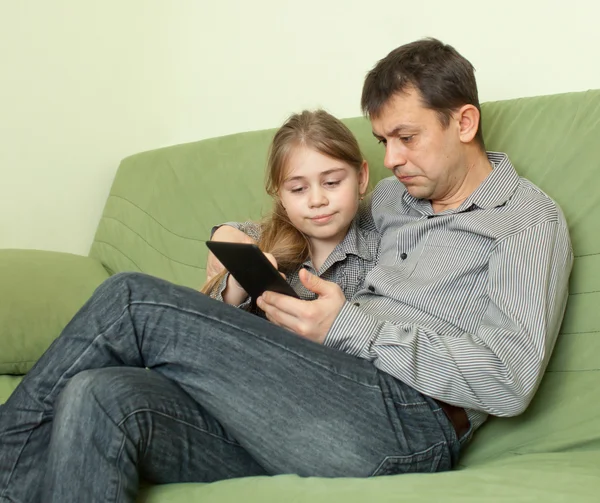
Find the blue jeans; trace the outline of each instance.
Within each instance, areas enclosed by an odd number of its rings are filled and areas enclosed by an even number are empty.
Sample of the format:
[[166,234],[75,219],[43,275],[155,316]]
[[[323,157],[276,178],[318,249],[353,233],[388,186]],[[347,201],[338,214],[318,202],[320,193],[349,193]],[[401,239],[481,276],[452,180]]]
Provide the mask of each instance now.
[[338,477],[363,477],[411,472],[432,472],[452,469],[461,449],[452,425],[436,402],[379,370],[369,362],[307,340],[257,317],[209,298],[193,290],[139,273],[117,274],[100,286],[0,409],[0,502],[134,502],[141,478],[153,483],[206,482],[241,476],[294,473],[303,476]]

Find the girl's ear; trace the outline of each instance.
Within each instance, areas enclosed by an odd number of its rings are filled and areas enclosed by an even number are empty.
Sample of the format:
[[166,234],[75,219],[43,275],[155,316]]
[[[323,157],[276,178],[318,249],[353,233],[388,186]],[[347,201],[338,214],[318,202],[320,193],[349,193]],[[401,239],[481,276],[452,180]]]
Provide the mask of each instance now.
[[358,180],[359,190],[359,196],[364,196],[367,191],[369,179],[369,169],[367,161],[363,160],[360,168]]

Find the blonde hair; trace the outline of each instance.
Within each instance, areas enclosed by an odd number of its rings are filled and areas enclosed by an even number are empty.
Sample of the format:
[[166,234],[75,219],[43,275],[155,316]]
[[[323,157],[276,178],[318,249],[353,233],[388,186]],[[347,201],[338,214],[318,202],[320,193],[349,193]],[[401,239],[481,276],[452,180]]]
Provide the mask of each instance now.
[[[306,237],[292,225],[279,198],[279,190],[286,176],[286,166],[295,147],[306,147],[337,160],[345,162],[359,172],[363,162],[363,157],[356,139],[350,130],[339,120],[324,110],[306,111],[291,115],[276,133],[270,145],[265,184],[266,191],[274,200],[273,210],[261,223],[261,233],[258,245],[261,250],[272,254],[276,259],[279,270],[286,274],[295,270],[309,257],[310,251],[309,242]],[[220,283],[227,271],[223,271],[207,282],[200,291],[209,295]]]

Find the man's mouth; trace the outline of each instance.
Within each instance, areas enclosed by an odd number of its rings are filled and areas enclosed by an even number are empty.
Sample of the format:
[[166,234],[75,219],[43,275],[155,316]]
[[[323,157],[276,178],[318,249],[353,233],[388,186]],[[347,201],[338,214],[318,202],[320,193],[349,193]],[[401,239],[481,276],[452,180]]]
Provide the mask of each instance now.
[[409,183],[416,178],[416,176],[408,175],[398,175],[400,174],[396,175],[399,181],[404,184],[405,183]]

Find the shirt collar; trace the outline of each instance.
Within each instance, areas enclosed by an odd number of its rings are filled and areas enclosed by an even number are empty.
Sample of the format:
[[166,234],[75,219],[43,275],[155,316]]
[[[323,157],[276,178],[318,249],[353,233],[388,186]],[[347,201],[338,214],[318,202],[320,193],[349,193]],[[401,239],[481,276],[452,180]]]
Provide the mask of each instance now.
[[358,222],[358,217],[356,217],[351,224],[345,237],[342,242],[338,244],[334,250],[334,252],[339,251],[344,255],[353,254],[365,260],[372,260],[372,255],[367,244],[366,239],[362,232],[360,230]]
[[[455,213],[470,210],[476,207],[483,209],[488,209],[504,205],[514,193],[518,186],[519,182],[519,176],[515,170],[507,155],[499,152],[487,152],[487,157],[493,167],[492,171],[474,192],[457,208],[453,210],[447,210],[441,213]],[[430,201],[415,198],[405,191],[402,197],[406,203],[424,213],[432,213]]]
[[477,189],[464,202],[465,207],[469,207],[474,204],[478,207],[484,209],[489,209],[504,205],[512,196],[518,187],[520,178],[506,154],[498,152],[487,152],[488,158],[493,167],[493,170]]
[[[345,237],[335,248],[326,260],[320,270],[326,271],[333,263],[346,259],[347,255],[355,255],[367,261],[373,260],[372,254],[369,250],[366,239],[360,230],[358,223],[358,217],[356,217],[351,224]],[[313,265],[309,258],[303,265]]]

